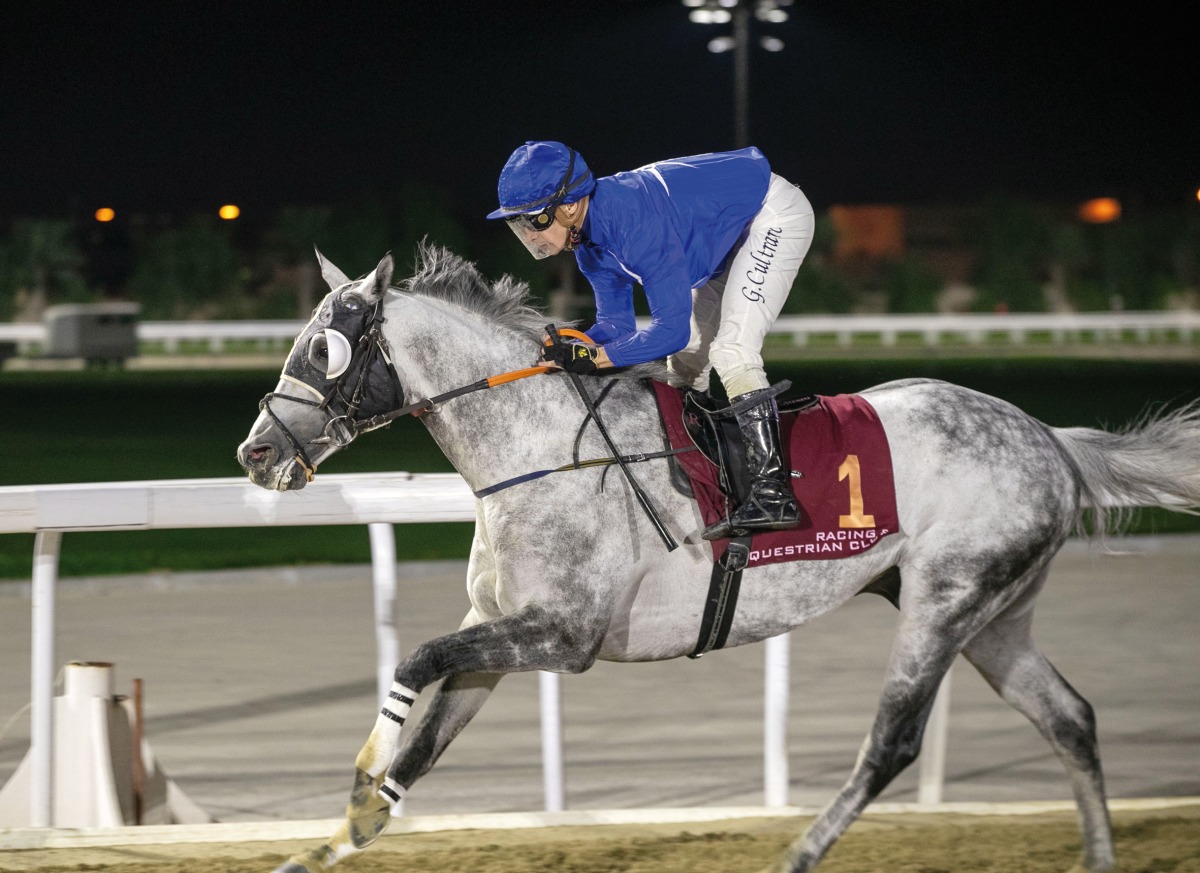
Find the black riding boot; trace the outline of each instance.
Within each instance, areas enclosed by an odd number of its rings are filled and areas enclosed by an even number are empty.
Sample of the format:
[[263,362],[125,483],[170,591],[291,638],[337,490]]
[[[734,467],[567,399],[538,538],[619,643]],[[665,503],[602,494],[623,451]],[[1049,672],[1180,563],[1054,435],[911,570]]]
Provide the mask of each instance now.
[[[765,400],[735,415],[745,446],[745,459],[750,487],[748,498],[727,517],[707,527],[702,534],[707,541],[766,531],[787,529],[800,524],[800,509],[791,488],[789,471],[785,470],[781,458],[778,408],[773,396],[767,396]],[[744,401],[761,392],[751,392],[730,399],[731,406]]]

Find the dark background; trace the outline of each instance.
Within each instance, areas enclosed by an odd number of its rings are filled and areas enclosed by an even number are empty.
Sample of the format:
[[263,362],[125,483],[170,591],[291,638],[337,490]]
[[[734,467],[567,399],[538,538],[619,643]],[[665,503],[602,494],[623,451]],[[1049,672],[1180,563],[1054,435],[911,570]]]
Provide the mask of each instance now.
[[[6,7],[0,41],[0,214],[55,215],[96,209],[184,211],[237,202],[247,218],[277,208],[387,193],[416,178],[443,191],[457,213],[480,218],[495,204],[495,178],[511,150],[527,139],[560,139],[578,148],[600,176],[671,156],[734,147],[732,54],[711,54],[705,44],[730,26],[692,24],[679,0],[517,4],[461,1],[432,3],[176,2],[114,4],[26,3]],[[833,203],[963,203],[996,192],[1051,201],[1111,195],[1146,204],[1185,202],[1200,186],[1200,89],[1195,88],[1194,29],[1185,5],[1105,6],[1055,3],[889,2],[801,2],[784,25],[753,25],[752,36],[775,35],[787,44],[781,53],[751,50],[750,136],[781,173],[802,187],[819,210]]]

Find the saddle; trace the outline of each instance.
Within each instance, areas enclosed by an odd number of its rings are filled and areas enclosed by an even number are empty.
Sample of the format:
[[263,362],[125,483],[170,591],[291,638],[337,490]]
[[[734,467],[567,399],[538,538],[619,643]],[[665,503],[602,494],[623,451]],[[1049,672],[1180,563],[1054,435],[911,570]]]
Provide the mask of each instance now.
[[[743,570],[764,564],[804,560],[831,560],[858,555],[898,529],[890,453],[883,427],[870,404],[860,395],[807,395],[778,400],[791,384],[784,381],[769,389],[779,408],[782,460],[791,473],[792,490],[805,511],[798,527],[711,542],[713,562],[697,644],[689,657],[696,658],[725,645],[734,618]],[[739,405],[718,408],[709,394],[676,388],[651,380],[671,449],[699,449],[673,455],[672,462],[682,470],[687,487],[679,490],[696,500],[705,524],[712,524],[748,495],[742,438],[736,421]]]
[[[779,405],[782,460],[791,473],[792,490],[804,511],[800,525],[788,530],[760,532],[748,538],[747,567],[800,560],[831,560],[856,556],[899,529],[890,451],[882,425],[870,404],[862,395],[807,395],[778,399],[789,387],[785,382],[773,387]],[[740,435],[734,417],[736,409],[716,407],[710,396],[652,381],[670,448],[697,448],[674,456],[672,460],[682,468],[705,525],[718,520],[747,493]],[[724,554],[731,540],[712,540],[714,561]]]

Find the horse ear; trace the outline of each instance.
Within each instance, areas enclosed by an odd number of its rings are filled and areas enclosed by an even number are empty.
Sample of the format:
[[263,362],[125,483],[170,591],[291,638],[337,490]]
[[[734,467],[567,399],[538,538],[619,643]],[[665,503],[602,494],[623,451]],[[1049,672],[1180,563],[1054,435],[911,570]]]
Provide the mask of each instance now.
[[389,252],[381,259],[374,272],[374,286],[372,292],[372,297],[377,299],[382,297],[389,288],[394,269],[394,263],[391,252]]
[[341,286],[349,282],[349,278],[343,274],[341,270],[326,259],[316,246],[313,246],[321,269],[322,275],[331,290]]

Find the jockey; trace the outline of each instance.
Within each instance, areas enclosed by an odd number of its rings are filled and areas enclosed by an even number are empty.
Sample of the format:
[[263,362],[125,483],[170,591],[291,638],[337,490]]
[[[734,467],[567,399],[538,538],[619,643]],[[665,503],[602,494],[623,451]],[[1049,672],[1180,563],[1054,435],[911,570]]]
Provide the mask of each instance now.
[[[779,313],[812,241],[815,223],[812,206],[799,188],[772,172],[767,160],[757,148],[670,159],[596,180],[578,152],[558,142],[530,141],[512,152],[497,183],[500,207],[486,217],[504,220],[536,259],[570,250],[595,291],[596,319],[587,334],[596,347],[573,345],[564,350],[546,347],[544,365],[585,373],[666,358],[671,384],[707,392],[711,370],[716,370],[744,438],[751,493],[747,500],[725,519],[704,529],[704,539],[717,539],[797,526],[801,514],[781,459],[778,408],[760,356],[765,334]],[[635,323],[634,284],[641,285],[651,314],[651,323],[640,331]]]

